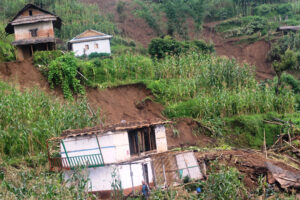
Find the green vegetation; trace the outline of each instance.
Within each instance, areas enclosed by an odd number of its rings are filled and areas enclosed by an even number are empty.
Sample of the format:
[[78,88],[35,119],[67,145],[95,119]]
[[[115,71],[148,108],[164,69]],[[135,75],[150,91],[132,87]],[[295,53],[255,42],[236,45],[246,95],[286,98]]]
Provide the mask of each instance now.
[[0,23],[0,62],[6,62],[10,61],[15,60],[15,54],[13,46],[11,44],[12,40],[13,42],[13,37],[11,36],[6,35],[4,28],[4,24],[1,23],[1,20]]
[[[245,146],[249,146],[259,148],[262,143],[262,131],[265,127],[268,145],[272,143],[274,136],[279,132],[267,128],[262,124],[263,116],[267,113],[273,112],[283,115],[294,112],[299,106],[297,102],[298,89],[298,81],[284,74],[282,77],[283,81],[282,88],[279,93],[276,93],[277,80],[261,83],[256,83],[254,70],[249,66],[241,66],[234,60],[219,57],[209,54],[202,54],[187,51],[178,55],[167,55],[159,60],[140,55],[129,54],[108,58],[95,58],[87,61],[77,60],[77,71],[89,80],[83,80],[79,74],[75,76],[81,84],[103,88],[116,85],[134,83],[143,83],[152,91],[155,96],[157,101],[161,103],[165,106],[164,114],[169,118],[190,117],[201,121],[216,131],[215,136],[225,136],[234,133],[252,142],[244,142]],[[245,135],[241,134],[242,131],[235,130],[230,132],[231,122],[224,126],[219,124],[226,124],[226,118],[231,119],[235,119],[244,116],[250,118],[253,123],[248,126],[246,121],[239,126],[244,131]],[[259,115],[256,122],[251,115]],[[64,62],[60,57],[54,61]],[[291,119],[296,119],[298,115],[294,115]],[[243,127],[250,127],[247,132]]]
[[57,199],[61,200],[66,199],[76,199],[80,200],[93,199],[97,199],[93,194],[86,193],[85,190],[87,187],[87,180],[83,174],[81,170],[76,170],[69,180],[65,181],[63,175],[60,173],[55,173],[37,172],[33,170],[22,171],[20,170],[18,171],[13,168],[10,168],[9,176],[4,176],[0,181],[0,198],[3,199]]
[[71,128],[81,128],[94,125],[99,121],[96,117],[91,117],[87,110],[87,104],[85,100],[74,102],[64,102],[64,104],[38,91],[26,92],[21,92],[5,83],[0,82],[0,110],[0,156],[3,158],[16,158],[27,157],[33,160],[36,156],[39,160],[40,153],[42,155],[42,159],[45,163],[46,141],[48,138],[60,135],[62,131]]
[[67,40],[72,38],[79,34],[88,29],[92,29],[99,30],[108,34],[113,34],[118,32],[115,26],[108,18],[104,16],[99,14],[100,12],[97,6],[86,4],[84,4],[77,0],[66,0],[62,1],[56,0],[52,1],[48,0],[17,0],[13,1],[5,0],[0,1],[0,8],[4,8],[0,13],[0,18],[6,22],[12,19],[19,10],[23,8],[26,3],[33,3],[46,9],[54,13],[58,16],[63,20],[63,25],[60,30],[61,31],[57,30],[57,36],[63,40]]
[[[264,120],[282,119],[285,121],[291,120],[296,127],[300,128],[300,113],[286,114],[281,115],[273,112],[274,113],[261,114],[236,116],[231,118],[225,118],[223,124],[218,125],[223,129],[223,134],[229,135],[228,142],[235,146],[243,147],[246,146],[250,146],[256,148],[260,148],[263,143],[264,139],[264,131],[266,136],[266,142],[267,146],[271,146],[276,140],[277,136],[281,133],[287,133],[287,127],[272,124],[264,123]],[[295,135],[295,130],[289,132]],[[236,136],[229,136],[232,134]]]
[[[204,15],[204,0],[191,0],[187,1],[183,0],[177,0],[155,1],[158,3],[154,3],[151,1],[135,0],[137,7],[135,14],[139,17],[143,18],[147,22],[149,26],[155,30],[158,35],[164,33],[173,36],[178,35],[184,39],[188,39],[188,24],[187,19],[192,18],[194,22],[197,29],[200,29],[203,21]],[[167,23],[162,23],[162,17],[166,15]]]
[[217,166],[220,168],[219,170],[213,169],[209,176],[208,177],[207,181],[204,182],[203,191],[200,196],[204,199],[214,199],[218,200],[227,199],[238,200],[245,199],[247,196],[247,192],[245,187],[243,183],[243,178],[239,172],[234,168],[227,168],[224,166]]
[[165,57],[167,55],[179,55],[183,53],[191,52],[191,51],[205,54],[215,52],[214,47],[212,44],[208,44],[203,41],[199,40],[191,41],[187,41],[183,42],[177,41],[169,36],[167,36],[163,38],[154,38],[149,45],[148,50],[148,51],[152,58],[156,58],[160,59]]

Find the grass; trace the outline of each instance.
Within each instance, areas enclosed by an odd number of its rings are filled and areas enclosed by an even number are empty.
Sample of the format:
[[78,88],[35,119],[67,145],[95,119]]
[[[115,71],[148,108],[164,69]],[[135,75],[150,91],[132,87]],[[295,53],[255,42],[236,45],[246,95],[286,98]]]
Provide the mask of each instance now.
[[81,128],[97,124],[98,120],[99,119],[91,117],[88,112],[86,100],[80,100],[77,102],[69,102],[65,101],[62,105],[62,102],[36,90],[33,91],[21,92],[9,85],[3,82],[0,82],[0,93],[2,94],[0,97],[0,154],[2,158],[33,157],[46,153],[46,141],[48,138],[60,135],[62,130],[73,128]]
[[271,146],[276,140],[277,136],[281,133],[285,133],[287,132],[286,128],[281,126],[272,124],[264,123],[263,120],[271,120],[275,118],[279,118],[286,121],[291,120],[294,124],[296,128],[300,129],[300,113],[284,114],[281,115],[273,112],[270,113],[262,114],[245,115],[237,116],[229,118],[223,118],[223,129],[224,133],[228,136],[227,141],[236,146],[242,147],[249,146],[253,148],[259,148],[263,145],[264,137],[264,131],[266,135],[266,142],[267,146]]

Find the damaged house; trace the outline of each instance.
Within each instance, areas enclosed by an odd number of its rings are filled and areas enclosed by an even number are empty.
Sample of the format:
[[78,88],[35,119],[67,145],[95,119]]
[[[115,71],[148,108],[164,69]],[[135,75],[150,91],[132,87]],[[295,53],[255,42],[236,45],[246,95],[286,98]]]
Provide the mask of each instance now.
[[152,160],[148,155],[161,153],[167,151],[167,141],[166,137],[165,124],[170,122],[158,121],[153,122],[145,121],[140,122],[134,122],[117,124],[106,127],[96,127],[77,130],[67,130],[63,132],[61,137],[57,138],[53,138],[48,141],[48,155],[50,170],[55,171],[63,170],[66,180],[72,175],[74,169],[78,167],[84,167],[86,171],[89,180],[88,187],[89,192],[96,192],[102,195],[110,194],[112,189],[111,185],[113,181],[113,174],[114,172],[122,184],[123,191],[125,195],[135,191],[141,187],[143,181],[147,182],[152,187],[155,183],[155,177]]
[[60,29],[61,25],[61,19],[52,13],[49,12],[32,4],[27,4],[23,9],[19,11],[15,17],[9,22],[5,29],[8,34],[14,34],[15,40],[12,44],[16,47],[17,51],[17,60],[23,60],[32,56],[35,51],[47,50],[51,50],[55,49],[56,41],[54,30],[54,28]]

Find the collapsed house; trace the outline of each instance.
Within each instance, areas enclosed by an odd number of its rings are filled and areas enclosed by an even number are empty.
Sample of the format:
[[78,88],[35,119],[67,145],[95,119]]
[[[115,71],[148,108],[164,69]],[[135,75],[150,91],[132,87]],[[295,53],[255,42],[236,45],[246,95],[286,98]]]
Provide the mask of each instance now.
[[61,25],[61,19],[52,13],[49,12],[32,4],[27,4],[23,9],[19,11],[15,17],[9,22],[5,29],[8,34],[14,34],[16,40],[12,44],[16,46],[17,52],[17,60],[23,60],[32,56],[35,51],[47,50],[51,50],[55,49],[56,41],[54,32],[54,28],[60,29]]
[[[47,144],[48,146],[48,155],[50,170],[55,171],[63,170],[64,176],[66,180],[70,178],[76,168],[83,167],[86,172],[88,180],[88,186],[87,191],[97,193],[102,197],[109,196],[112,191],[112,184],[116,178],[120,181],[124,195],[133,194],[142,187],[142,181],[146,182],[150,187],[156,186],[163,187],[177,182],[181,180],[186,176],[196,179],[203,178],[196,159],[193,152],[180,153],[168,152],[165,124],[170,122],[158,121],[152,122],[149,121],[122,123],[104,127],[96,127],[77,130],[67,130],[63,132],[61,137],[50,139]],[[55,147],[55,142],[59,143],[54,151],[51,147]]]
[[93,30],[90,29],[78,35],[68,42],[68,49],[74,52],[76,56],[89,55],[92,53],[102,53],[111,54],[110,41],[112,37],[111,35],[104,34],[104,33]]

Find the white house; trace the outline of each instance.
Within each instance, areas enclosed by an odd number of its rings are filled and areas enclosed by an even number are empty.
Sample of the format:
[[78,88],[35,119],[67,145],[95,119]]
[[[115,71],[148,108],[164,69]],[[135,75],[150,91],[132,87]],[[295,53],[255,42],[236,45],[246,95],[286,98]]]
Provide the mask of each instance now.
[[111,35],[107,35],[103,33],[93,30],[89,29],[91,30],[87,30],[74,38],[68,42],[68,48],[74,52],[76,56],[88,55],[95,52],[98,53],[106,53],[110,54],[111,53],[110,44],[110,40],[112,37]]
[[50,139],[49,143],[57,140],[60,144],[56,151],[57,157],[52,157],[53,151],[48,148],[48,155],[50,170],[64,170],[65,179],[69,178],[73,172],[74,167],[84,166],[89,180],[88,185],[90,192],[96,192],[104,194],[110,193],[112,189],[111,184],[114,179],[113,173],[115,173],[117,178],[121,181],[123,191],[125,195],[141,188],[142,180],[153,186],[155,177],[151,157],[146,155],[155,154],[167,151],[167,144],[166,133],[164,124],[169,122],[157,121],[155,122],[144,121],[140,122],[122,123],[104,127],[96,127],[77,130],[67,130],[62,133],[62,137]]

